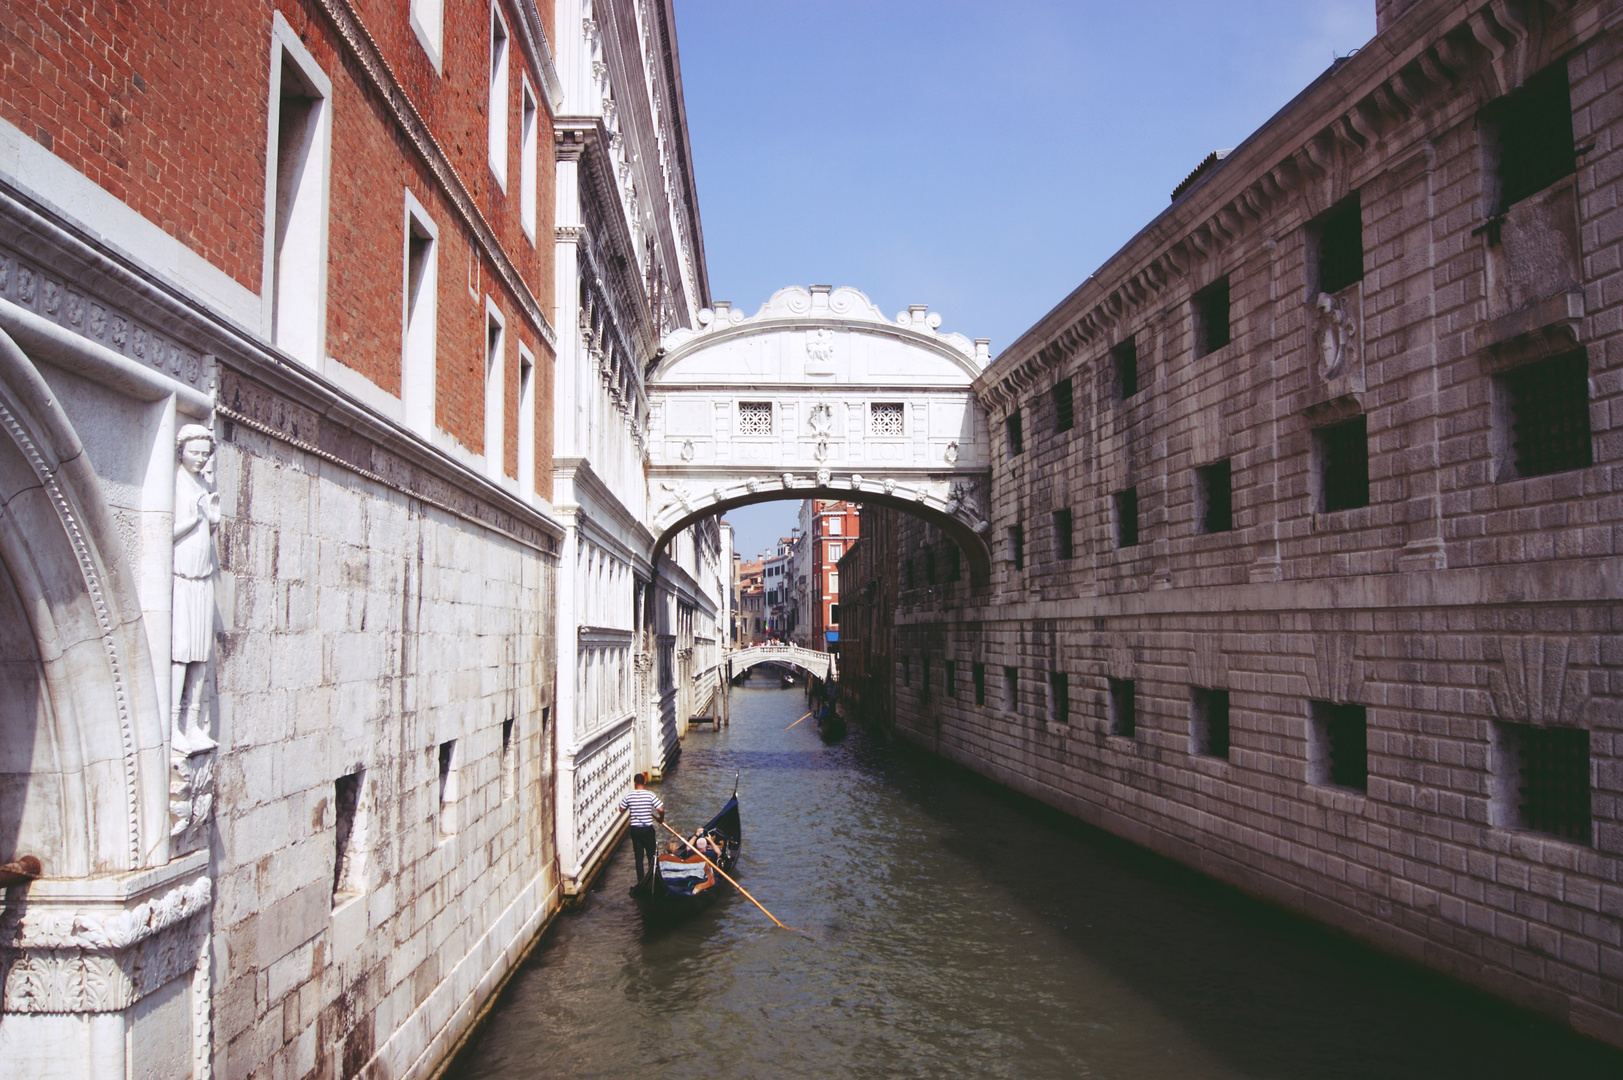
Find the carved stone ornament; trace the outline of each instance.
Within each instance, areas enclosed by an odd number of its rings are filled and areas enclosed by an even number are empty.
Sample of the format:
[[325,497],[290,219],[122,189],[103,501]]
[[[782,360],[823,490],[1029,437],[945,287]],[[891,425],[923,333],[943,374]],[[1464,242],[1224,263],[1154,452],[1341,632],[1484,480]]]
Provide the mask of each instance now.
[[1327,382],[1351,373],[1356,366],[1359,341],[1357,322],[1349,309],[1347,297],[1320,293],[1316,301],[1313,329],[1314,339],[1314,354],[1319,377]]
[[816,474],[817,484],[820,487],[827,487],[831,478],[830,470],[826,469],[819,469]]
[[835,347],[835,335],[832,329],[823,328],[810,331],[807,336],[806,349],[808,361],[814,363],[823,364],[832,363]]
[[944,450],[943,456],[947,464],[951,465],[957,461],[959,454],[959,446],[958,442],[954,441],[947,444]]
[[928,489],[924,486],[920,486],[914,490],[914,497],[917,502],[924,502],[928,497]]
[[680,505],[684,512],[691,513],[693,509],[690,495],[682,485],[673,485],[662,481],[660,487],[670,494],[661,510],[667,510],[675,505]]
[[863,484],[863,478],[861,474],[853,474],[850,479],[850,483],[852,490],[860,491]]
[[819,439],[814,450],[814,459],[819,462],[826,461],[829,454],[829,447],[827,439]]
[[794,475],[785,471],[780,477],[782,485],[785,489],[791,489],[794,485]]
[[808,414],[807,427],[811,434],[819,438],[826,438],[832,433],[833,425],[833,409],[826,403],[817,403],[811,407]]
[[883,489],[886,495],[891,495],[894,493],[896,486],[896,482],[892,479],[887,478],[883,483]]
[[755,477],[748,477],[745,482],[745,486],[750,493],[754,493],[758,491],[760,486],[761,481]]
[[696,452],[695,446],[692,440],[685,440],[681,446],[680,453],[682,460],[690,462],[694,459]]

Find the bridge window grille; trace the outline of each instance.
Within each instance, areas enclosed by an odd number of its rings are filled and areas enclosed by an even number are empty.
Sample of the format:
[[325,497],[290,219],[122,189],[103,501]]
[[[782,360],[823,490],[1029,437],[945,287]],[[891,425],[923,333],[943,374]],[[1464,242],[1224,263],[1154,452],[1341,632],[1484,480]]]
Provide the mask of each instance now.
[[1227,759],[1230,753],[1229,692],[1225,689],[1210,689],[1191,687],[1191,752],[1198,755]]
[[902,436],[904,432],[904,404],[899,402],[876,403],[870,404],[870,434],[877,436]]
[[773,407],[771,402],[741,401],[738,405],[738,434],[742,436],[756,436],[771,435],[773,431]]
[[1055,429],[1058,434],[1071,430],[1074,425],[1074,397],[1072,380],[1068,378],[1059,381],[1050,391],[1055,412]]
[[1530,477],[1588,467],[1592,462],[1592,454],[1586,354],[1580,351],[1516,370],[1500,378],[1509,411],[1514,477]]
[[1114,368],[1119,396],[1123,401],[1132,398],[1139,391],[1139,372],[1135,338],[1129,337],[1111,350],[1111,356]]
[[1135,680],[1108,678],[1109,704],[1109,733],[1115,735],[1132,739],[1136,734],[1136,691]]
[[1228,345],[1231,339],[1230,283],[1228,276],[1224,276],[1200,291],[1193,298],[1196,357],[1209,354]]
[[1023,453],[1024,447],[1022,417],[1020,410],[1016,409],[1009,414],[1006,421],[1006,426],[1008,445],[1008,452],[1010,456],[1017,456]]
[[1074,539],[1073,516],[1071,508],[1064,508],[1053,512],[1052,517],[1055,540],[1055,558],[1062,560],[1068,560],[1074,557]]
[[1318,289],[1320,293],[1335,293],[1362,279],[1364,275],[1361,207],[1358,195],[1354,193],[1323,216],[1308,232],[1315,242]]
[[1319,458],[1323,512],[1332,512],[1368,506],[1370,499],[1366,417],[1360,416],[1319,429],[1314,433]]
[[1053,722],[1063,724],[1069,722],[1068,673],[1051,672],[1049,677],[1050,687],[1050,713]]
[[974,662],[972,666],[972,676],[974,691],[974,700],[977,705],[985,705],[985,665],[981,662]]
[[1312,779],[1317,783],[1367,791],[1368,764],[1367,743],[1367,713],[1363,705],[1313,701],[1311,705],[1315,756]]
[[1135,547],[1139,542],[1139,521],[1138,494],[1135,485],[1117,493],[1114,497],[1117,548]]
[[1023,525],[1019,524],[1009,526],[1010,558],[1017,570],[1024,568],[1025,561],[1024,554],[1024,534]]
[[1010,711],[1015,711],[1018,707],[1019,700],[1018,687],[1018,668],[1014,666],[1004,666],[1005,700],[1006,708]]
[[1231,463],[1226,459],[1196,470],[1198,507],[1201,521],[1201,531],[1206,534],[1232,531],[1232,486]]
[[944,684],[947,697],[957,699],[956,676],[956,663],[952,660],[945,660],[944,665]]
[[1536,728],[1522,724],[1495,724],[1501,753],[1500,788],[1508,797],[1510,812],[1503,823],[1588,845],[1592,842],[1590,735],[1587,730],[1575,728]]

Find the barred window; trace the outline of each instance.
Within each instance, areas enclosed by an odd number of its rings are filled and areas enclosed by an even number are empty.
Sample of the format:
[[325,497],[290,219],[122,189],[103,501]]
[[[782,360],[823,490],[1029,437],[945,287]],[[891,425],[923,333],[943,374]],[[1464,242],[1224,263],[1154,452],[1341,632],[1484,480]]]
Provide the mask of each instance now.
[[1119,395],[1122,400],[1129,399],[1138,393],[1139,387],[1139,370],[1135,338],[1129,337],[1112,349],[1110,353],[1114,367]]
[[1592,462],[1587,356],[1581,351],[1525,367],[1500,377],[1509,407],[1514,477],[1529,477],[1588,467]]
[[1563,58],[1527,79],[1521,88],[1494,101],[1480,111],[1480,125],[1484,133],[1484,148],[1493,167],[1498,189],[1495,211],[1502,214],[1513,204],[1548,187],[1556,181],[1575,172],[1577,166],[1568,68]]
[[1209,534],[1230,531],[1232,527],[1232,482],[1230,461],[1226,459],[1208,466],[1197,468],[1197,506],[1200,516],[1201,532]]
[[1354,194],[1327,213],[1310,227],[1310,235],[1314,238],[1317,255],[1318,292],[1334,293],[1362,279],[1364,275],[1361,209],[1358,193]]
[[896,401],[887,403],[871,403],[870,408],[870,434],[877,436],[900,436],[904,434],[903,423],[904,404]]
[[1315,431],[1315,437],[1318,444],[1323,512],[1332,512],[1368,506],[1370,501],[1366,418],[1362,415]]
[[1017,456],[1023,453],[1024,447],[1022,416],[1020,410],[1016,409],[1011,412],[1006,420],[1006,427],[1008,447],[1009,456]]
[[1535,728],[1526,724],[1500,723],[1495,724],[1502,756],[1496,766],[1496,786],[1509,813],[1499,819],[1501,824],[1533,830],[1588,845],[1592,840],[1590,737],[1588,730],[1575,728]]
[[1056,559],[1067,560],[1074,557],[1074,539],[1073,514],[1070,508],[1053,511],[1052,518],[1054,531],[1055,553]]
[[771,402],[742,401],[738,405],[738,434],[744,436],[769,435],[773,434],[773,408]]
[[1228,759],[1230,750],[1229,695],[1227,690],[1191,687],[1191,752],[1200,755]]
[[1230,283],[1228,277],[1224,276],[1194,295],[1193,302],[1194,311],[1196,356],[1204,356],[1228,345],[1231,339]]
[[1113,498],[1115,511],[1117,548],[1133,547],[1139,543],[1139,523],[1138,494],[1135,485],[1117,493]]
[[1055,412],[1055,432],[1070,431],[1074,425],[1074,396],[1072,380],[1068,378],[1059,381],[1050,391]]

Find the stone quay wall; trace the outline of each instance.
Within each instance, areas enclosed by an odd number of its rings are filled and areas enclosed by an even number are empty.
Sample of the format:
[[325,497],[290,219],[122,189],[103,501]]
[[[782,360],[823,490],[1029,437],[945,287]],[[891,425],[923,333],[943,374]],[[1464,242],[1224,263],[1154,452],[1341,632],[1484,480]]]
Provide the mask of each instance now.
[[1380,34],[1355,56],[1338,62],[1268,124],[1184,185],[1170,207],[989,367],[976,387],[1001,435],[991,470],[994,577],[986,590],[940,578],[945,538],[911,518],[876,564],[907,568],[895,619],[891,686],[899,733],[1016,789],[1279,903],[1623,1046],[1623,581],[1618,575],[1623,474],[1623,211],[1617,206],[1623,161],[1623,4],[1419,3],[1383,6]]

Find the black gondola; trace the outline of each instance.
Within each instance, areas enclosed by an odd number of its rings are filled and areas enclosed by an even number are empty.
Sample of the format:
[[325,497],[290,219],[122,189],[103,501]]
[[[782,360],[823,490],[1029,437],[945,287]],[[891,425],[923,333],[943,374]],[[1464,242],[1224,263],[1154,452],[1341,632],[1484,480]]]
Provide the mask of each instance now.
[[820,735],[824,742],[829,743],[837,741],[845,736],[847,729],[845,720],[831,703],[822,707],[817,718],[817,724]]
[[[671,921],[685,917],[706,907],[717,897],[732,888],[703,861],[690,862],[661,855],[655,859],[654,868],[648,880],[632,887],[631,892],[646,920]],[[720,856],[710,855],[713,862],[728,874],[732,874],[740,852],[742,838],[736,780],[735,791],[724,806],[699,832],[721,846]]]

